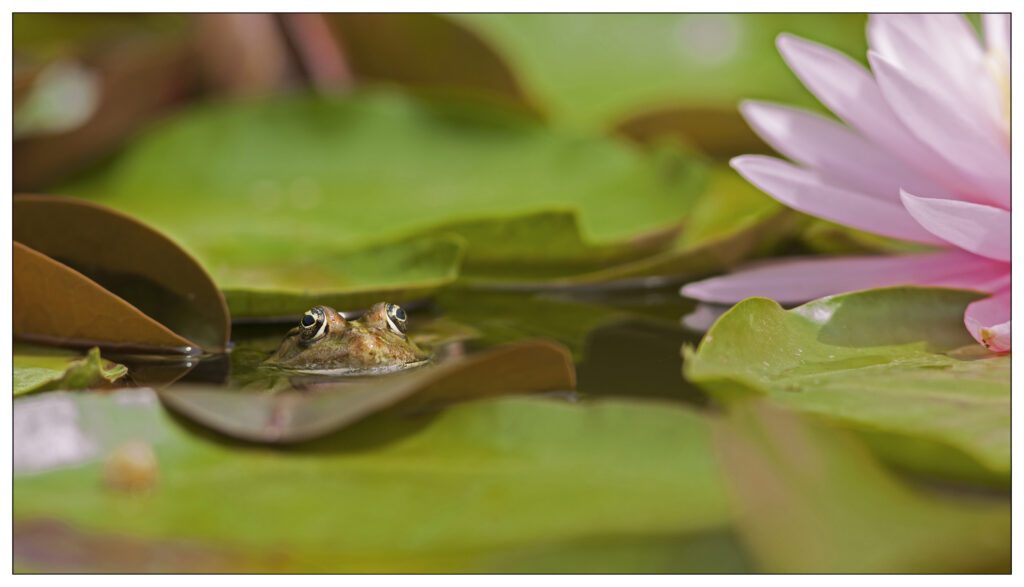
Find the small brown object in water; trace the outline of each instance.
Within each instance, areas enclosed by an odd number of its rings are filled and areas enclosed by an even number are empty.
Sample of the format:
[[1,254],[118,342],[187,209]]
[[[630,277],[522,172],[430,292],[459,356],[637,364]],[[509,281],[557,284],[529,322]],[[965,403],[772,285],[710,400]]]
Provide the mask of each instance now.
[[114,491],[130,493],[144,492],[152,489],[156,484],[158,476],[158,465],[155,453],[148,443],[141,441],[131,441],[123,444],[114,449],[108,456],[103,466],[103,482],[107,488]]

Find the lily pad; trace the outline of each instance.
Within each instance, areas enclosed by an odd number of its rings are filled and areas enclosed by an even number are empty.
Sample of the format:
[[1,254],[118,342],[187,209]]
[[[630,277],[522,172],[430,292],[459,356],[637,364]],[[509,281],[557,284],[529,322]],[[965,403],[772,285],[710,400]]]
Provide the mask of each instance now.
[[[306,268],[326,265],[363,249],[406,241],[409,237],[468,233],[467,259],[515,265],[525,256],[542,261],[555,245],[578,239],[583,243],[552,258],[554,266],[636,256],[671,244],[659,236],[679,226],[702,186],[700,164],[673,150],[653,157],[625,141],[557,130],[491,109],[455,109],[390,92],[374,90],[345,97],[299,97],[206,106],[178,118],[142,140],[106,172],[70,189],[143,219],[180,242],[209,269],[218,285],[229,291],[259,290],[268,273],[246,276],[255,259],[288,259],[287,267],[275,273],[275,282],[300,291],[311,278],[326,281],[340,294],[354,287],[375,288],[380,282],[353,284],[307,270],[301,277],[285,271],[300,258]],[[558,215],[511,248],[499,227],[508,220],[547,213],[575,214],[573,223]],[[450,275],[451,266],[436,271],[436,280]],[[626,250],[616,257],[609,247]]]
[[149,227],[108,208],[78,199],[48,196],[17,195],[13,203],[13,235],[15,242],[14,332],[17,337],[64,344],[202,349],[213,353],[224,350],[230,335],[230,321],[224,299],[203,268],[176,244]]
[[18,345],[13,356],[13,395],[18,396],[36,392],[54,390],[72,390],[87,389],[115,382],[127,375],[127,367],[101,358],[99,349],[95,347],[89,350],[84,358],[70,351],[23,345]]
[[787,311],[771,300],[756,297],[740,303],[718,319],[695,352],[685,348],[684,376],[723,400],[763,395],[780,406],[829,417],[876,439],[885,434],[885,442],[872,443],[882,456],[906,467],[955,477],[972,473],[967,465],[1007,480],[1010,472],[1010,356],[990,354],[973,341],[962,324],[965,306],[980,297],[979,293],[954,290],[910,287],[873,290],[824,298]]
[[[201,555],[225,554],[225,565],[239,571],[258,569],[367,572],[480,570],[500,555],[594,539],[607,541],[705,534],[728,527],[730,516],[711,450],[708,422],[692,411],[663,404],[609,401],[577,406],[545,399],[505,398],[455,405],[438,414],[413,417],[384,414],[318,441],[285,450],[227,444],[193,432],[160,410],[150,391],[130,390],[104,396],[44,395],[15,403],[15,468],[13,495],[15,565],[38,569],[89,570],[94,564],[121,571],[187,571],[192,558],[160,558],[158,546],[187,544]],[[99,482],[102,461],[112,449],[130,439],[151,444],[159,464],[159,481],[151,491],[135,495],[111,492]],[[57,466],[30,469],[53,433],[79,435],[90,450],[62,457]],[[59,546],[40,552],[22,540],[46,521],[60,520]],[[114,539],[125,545],[94,559],[75,556],[83,548]],[[600,549],[588,567],[601,567]]]
[[79,272],[20,243],[13,242],[12,264],[15,277],[12,298],[14,310],[13,327],[15,337],[47,344],[88,346],[99,343],[106,347],[118,347],[129,346],[136,349],[181,353],[192,353],[194,344],[177,334]]
[[233,318],[289,318],[300,315],[314,305],[324,304],[341,309],[363,309],[384,299],[401,304],[424,298],[456,280],[466,243],[456,235],[419,237],[388,245],[374,246],[344,254],[332,255],[326,250],[319,253],[295,248],[287,243],[254,242],[249,250],[240,250],[236,247],[211,251],[213,257],[233,260],[218,264],[218,277]]
[[400,405],[403,410],[423,409],[457,401],[515,393],[573,390],[575,386],[575,373],[570,353],[558,344],[538,340],[522,342],[398,374],[365,378],[349,382],[319,384],[310,389],[293,389],[270,393],[253,394],[220,387],[198,386],[174,386],[159,392],[163,402],[177,412],[223,434],[251,441],[273,443],[294,443],[324,436],[351,425],[379,411]]
[[463,280],[475,286],[523,289],[566,288],[616,283],[623,285],[629,283],[649,285],[653,283],[678,282],[727,270],[743,260],[769,247],[792,232],[797,223],[797,217],[745,181],[730,169],[719,168],[712,172],[708,187],[696,201],[685,222],[667,249],[656,251],[642,258],[621,259],[569,275],[550,277],[542,281],[530,281],[530,273],[517,271],[468,272]]
[[849,434],[759,402],[735,405],[730,420],[716,423],[715,441],[735,505],[738,528],[760,571],[778,573],[907,573],[1008,572],[1010,567],[1011,511],[1009,499],[972,496],[952,497],[915,490],[895,478]]

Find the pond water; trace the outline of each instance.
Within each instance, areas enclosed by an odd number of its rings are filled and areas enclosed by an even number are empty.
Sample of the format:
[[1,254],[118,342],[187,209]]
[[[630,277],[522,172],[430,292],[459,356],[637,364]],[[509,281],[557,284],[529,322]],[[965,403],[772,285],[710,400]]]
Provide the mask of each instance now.
[[[507,343],[539,338],[559,342],[572,353],[577,373],[575,400],[603,397],[631,397],[668,398],[703,406],[707,397],[683,379],[681,349],[684,344],[697,345],[703,333],[683,324],[683,317],[693,314],[696,304],[679,296],[677,286],[665,286],[658,289],[572,292],[510,292],[450,290],[431,300],[407,305],[410,315],[410,333],[429,339],[447,352],[473,353]],[[272,375],[259,364],[277,348],[293,321],[278,321],[234,324],[232,331],[232,350],[229,354],[192,358],[110,354],[110,359],[129,365],[132,385],[161,387],[191,383],[211,384],[238,389],[261,389],[260,381]]]

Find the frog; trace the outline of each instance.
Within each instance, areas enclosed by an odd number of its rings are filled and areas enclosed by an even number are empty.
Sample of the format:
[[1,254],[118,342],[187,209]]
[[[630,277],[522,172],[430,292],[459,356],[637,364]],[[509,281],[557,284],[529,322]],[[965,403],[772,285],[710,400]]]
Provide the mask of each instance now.
[[408,317],[404,309],[394,303],[382,302],[373,305],[359,320],[348,320],[334,308],[323,305],[315,306],[303,314],[298,325],[289,330],[277,350],[264,361],[264,365],[294,371],[323,374],[372,374],[398,371],[420,366],[430,361],[430,355],[409,338],[407,331]]

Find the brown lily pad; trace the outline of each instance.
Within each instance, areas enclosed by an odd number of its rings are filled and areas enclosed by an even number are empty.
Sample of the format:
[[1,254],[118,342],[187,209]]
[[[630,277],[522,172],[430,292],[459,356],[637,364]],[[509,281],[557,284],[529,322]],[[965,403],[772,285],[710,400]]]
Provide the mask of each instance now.
[[223,351],[230,337],[230,317],[223,297],[203,268],[175,243],[141,223],[105,207],[77,199],[49,196],[17,195],[13,201],[14,273],[14,331],[17,338],[73,346],[129,347],[159,349],[165,351]]
[[247,393],[219,387],[199,386],[176,386],[158,392],[166,406],[186,417],[225,435],[249,441],[268,443],[296,443],[320,437],[344,428],[380,411],[394,407],[415,410],[462,400],[477,399],[513,393],[571,390],[575,388],[575,372],[570,352],[559,344],[543,340],[532,340],[494,348],[477,354],[402,373],[340,383],[327,384],[308,390],[292,389],[275,393]]

